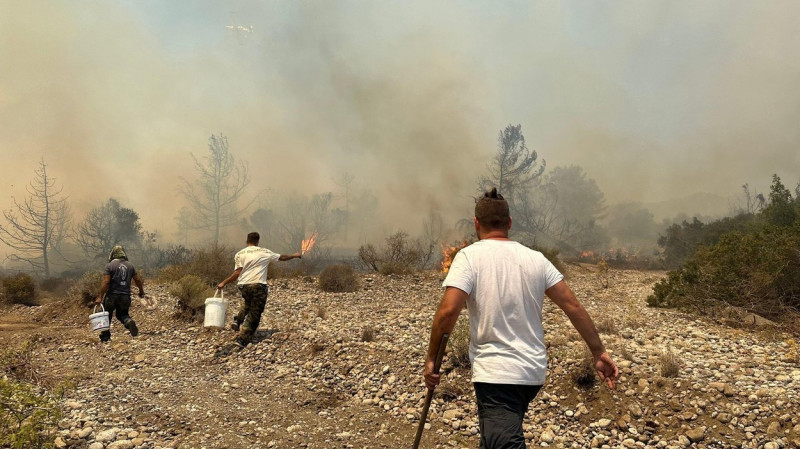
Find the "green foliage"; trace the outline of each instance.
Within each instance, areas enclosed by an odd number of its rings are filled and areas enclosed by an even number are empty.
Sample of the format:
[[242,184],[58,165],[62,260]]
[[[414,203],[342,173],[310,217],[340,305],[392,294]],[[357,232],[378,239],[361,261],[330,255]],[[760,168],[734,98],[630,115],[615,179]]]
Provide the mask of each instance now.
[[731,232],[722,236],[717,244],[709,247],[702,247],[679,269],[668,273],[668,277],[655,285],[653,293],[648,299],[648,305],[659,307],[674,307],[710,315],[720,306],[736,306],[760,315],[775,319],[782,318],[787,311],[800,311],[800,221],[791,227],[766,225],[757,231],[747,232]]
[[407,274],[422,269],[427,261],[419,240],[410,238],[405,232],[400,231],[387,237],[384,246],[379,249],[370,244],[362,245],[359,249],[359,256],[362,262],[367,268],[385,275],[394,274]]
[[321,273],[319,277],[319,286],[323,291],[330,292],[350,292],[357,291],[360,286],[359,279],[351,266],[343,264],[337,264],[326,267]]
[[52,448],[57,428],[57,423],[61,417],[60,396],[63,392],[63,387],[59,388],[57,397],[50,394],[30,383],[40,384],[41,380],[31,362],[33,349],[39,337],[33,337],[17,347],[3,349],[0,353],[0,411],[0,447],[17,449],[40,448]]
[[679,267],[695,253],[700,246],[710,246],[716,244],[723,235],[735,231],[745,231],[757,228],[757,218],[751,214],[741,214],[735,217],[729,217],[706,224],[694,217],[692,222],[683,221],[680,225],[674,224],[665,230],[665,234],[659,237],[658,244],[663,250],[664,266],[669,269],[674,269]]
[[82,306],[87,307],[93,306],[94,302],[98,297],[103,276],[103,272],[99,271],[88,271],[68,289],[68,294],[70,298]]
[[214,292],[202,278],[194,275],[187,275],[172,284],[171,284],[168,291],[170,295],[174,296],[178,299],[176,316],[182,319],[189,320],[199,320],[204,316],[205,306],[205,299],[212,296]]
[[773,175],[773,181],[770,188],[769,203],[762,214],[769,223],[778,226],[790,226],[798,217],[798,211],[795,205],[790,192],[782,183],[780,179],[777,175]]
[[39,392],[31,385],[0,378],[0,447],[16,449],[49,448],[54,447],[55,434],[61,415],[58,398],[44,392]]
[[4,301],[11,304],[18,304],[30,306],[37,305],[36,296],[37,296],[36,285],[32,277],[27,274],[20,273],[14,276],[8,277],[2,279],[2,284]]

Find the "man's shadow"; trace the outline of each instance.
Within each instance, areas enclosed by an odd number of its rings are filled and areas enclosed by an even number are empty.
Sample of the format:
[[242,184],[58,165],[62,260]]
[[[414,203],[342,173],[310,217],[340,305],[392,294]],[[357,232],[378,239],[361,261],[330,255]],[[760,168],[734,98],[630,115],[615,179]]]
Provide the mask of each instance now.
[[250,345],[254,345],[263,341],[271,338],[275,333],[279,332],[279,329],[275,328],[276,329],[260,329],[255,332],[251,339]]

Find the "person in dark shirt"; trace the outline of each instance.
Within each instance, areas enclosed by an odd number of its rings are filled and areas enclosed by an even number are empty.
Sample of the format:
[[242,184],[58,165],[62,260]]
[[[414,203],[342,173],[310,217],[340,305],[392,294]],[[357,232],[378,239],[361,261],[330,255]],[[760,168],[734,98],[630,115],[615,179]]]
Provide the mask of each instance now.
[[[105,267],[104,274],[96,304],[102,304],[105,310],[109,315],[109,321],[116,314],[118,320],[129,330],[132,337],[138,336],[138,329],[136,323],[129,315],[129,310],[131,303],[131,279],[135,282],[139,290],[139,298],[145,297],[143,282],[140,275],[129,261],[123,247],[118,245],[111,250],[108,258],[109,262]],[[111,338],[110,330],[101,331],[99,338],[103,342],[108,342]]]

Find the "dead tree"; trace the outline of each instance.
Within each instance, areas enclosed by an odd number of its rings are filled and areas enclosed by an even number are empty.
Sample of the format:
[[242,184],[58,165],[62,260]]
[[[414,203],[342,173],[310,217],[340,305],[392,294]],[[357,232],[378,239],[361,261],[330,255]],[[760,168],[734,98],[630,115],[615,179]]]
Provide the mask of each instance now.
[[180,190],[184,197],[188,200],[195,228],[210,230],[213,236],[213,242],[216,246],[219,240],[220,229],[237,223],[246,206],[240,207],[239,202],[242,198],[249,183],[248,171],[244,163],[237,164],[234,157],[229,151],[228,141],[225,136],[212,135],[209,139],[209,153],[202,162],[192,155],[199,178],[191,181],[181,178],[182,183]]
[[0,240],[17,252],[8,257],[12,260],[27,263],[36,271],[42,272],[46,277],[50,277],[50,251],[57,251],[67,233],[68,215],[69,209],[66,196],[61,195],[63,187],[56,187],[54,178],[48,176],[46,166],[43,159],[35,171],[35,178],[26,186],[27,195],[21,203],[12,196],[12,208],[3,212],[7,225],[0,225]]

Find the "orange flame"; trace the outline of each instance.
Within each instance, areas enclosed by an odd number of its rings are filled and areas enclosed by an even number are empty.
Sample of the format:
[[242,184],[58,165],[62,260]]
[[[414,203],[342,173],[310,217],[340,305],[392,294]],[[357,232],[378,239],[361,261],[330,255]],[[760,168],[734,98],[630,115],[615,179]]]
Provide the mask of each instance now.
[[459,251],[468,245],[468,241],[463,241],[459,244],[454,246],[444,246],[443,248],[442,273],[448,273],[453,260],[458,252]]
[[302,240],[301,247],[301,254],[304,255],[311,251],[316,242],[318,234],[315,230],[307,239]]

